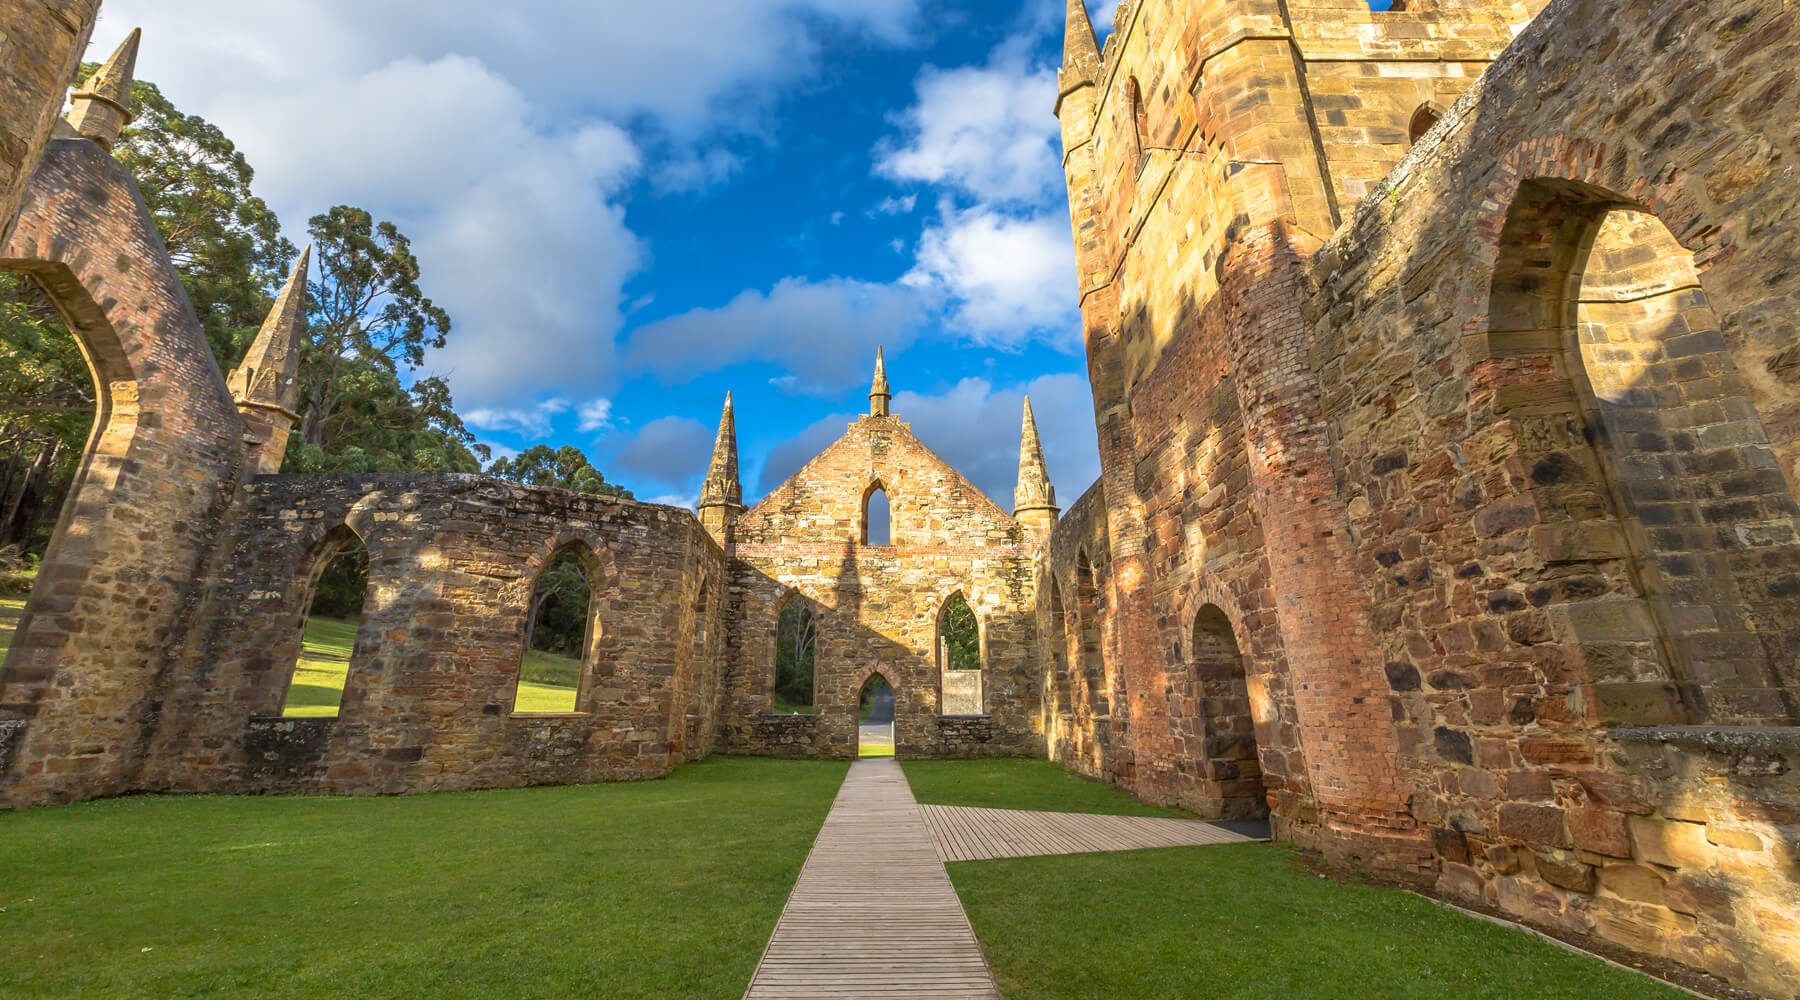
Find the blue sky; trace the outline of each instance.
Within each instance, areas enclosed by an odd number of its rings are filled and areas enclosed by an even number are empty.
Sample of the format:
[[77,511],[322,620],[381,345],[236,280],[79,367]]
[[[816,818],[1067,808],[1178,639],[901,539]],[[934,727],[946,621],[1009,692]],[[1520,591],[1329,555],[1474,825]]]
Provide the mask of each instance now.
[[[452,341],[426,368],[448,374],[460,408],[483,442],[502,449],[574,443],[641,498],[688,504],[698,492],[724,392],[734,391],[745,496],[758,499],[862,412],[875,345],[885,343],[896,413],[1004,507],[1012,500],[1021,394],[1031,392],[1060,500],[1070,504],[1098,473],[1053,105],[1063,0],[665,0],[657,4],[542,0],[497,7],[477,0],[245,4],[232,0],[107,0],[94,46],[105,52],[135,24],[145,28],[139,71],[183,107],[221,124],[258,170],[256,186],[298,240],[307,217],[337,203],[362,204],[415,239],[426,293],[452,312]],[[1091,3],[1103,35],[1113,3]]]

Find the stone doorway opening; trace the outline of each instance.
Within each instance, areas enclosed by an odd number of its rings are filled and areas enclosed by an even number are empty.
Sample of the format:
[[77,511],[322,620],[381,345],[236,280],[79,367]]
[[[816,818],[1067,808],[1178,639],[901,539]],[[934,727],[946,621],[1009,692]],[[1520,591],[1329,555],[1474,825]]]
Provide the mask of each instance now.
[[94,373],[81,343],[49,294],[29,274],[0,272],[0,658],[7,651],[40,566],[64,532],[66,500],[73,491],[78,472],[90,448],[101,410]]
[[1202,795],[1208,801],[1200,814],[1217,813],[1213,818],[1229,820],[1262,820],[1269,816],[1244,661],[1227,615],[1215,604],[1205,604],[1195,616],[1190,642],[1192,688],[1180,705],[1193,728],[1188,735],[1188,754],[1199,766]]
[[858,757],[895,757],[895,713],[896,703],[895,690],[883,675],[877,673],[871,675],[862,686],[858,701]]

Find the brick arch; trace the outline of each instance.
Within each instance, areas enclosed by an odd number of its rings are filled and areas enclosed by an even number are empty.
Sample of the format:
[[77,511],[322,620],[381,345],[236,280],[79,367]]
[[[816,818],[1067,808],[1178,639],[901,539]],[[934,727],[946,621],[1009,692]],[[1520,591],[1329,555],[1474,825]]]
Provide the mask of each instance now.
[[[14,738],[10,774],[0,776],[0,800],[41,800],[79,786],[87,796],[119,792],[144,751],[143,732],[157,721],[157,685],[192,651],[207,565],[243,466],[243,424],[156,228],[126,168],[90,140],[50,140],[30,180],[11,240],[0,253],[0,269],[28,274],[50,295],[82,347],[96,382],[97,418],[0,677],[0,703],[19,707],[3,715],[25,721],[24,735]],[[37,734],[85,732],[78,764],[71,743]]]
[[1181,656],[1191,655],[1191,650],[1187,649],[1193,623],[1203,607],[1209,604],[1216,606],[1224,613],[1235,635],[1241,638],[1246,632],[1241,606],[1236,596],[1214,575],[1202,573],[1196,576],[1184,589],[1180,615],[1182,632],[1179,642]]

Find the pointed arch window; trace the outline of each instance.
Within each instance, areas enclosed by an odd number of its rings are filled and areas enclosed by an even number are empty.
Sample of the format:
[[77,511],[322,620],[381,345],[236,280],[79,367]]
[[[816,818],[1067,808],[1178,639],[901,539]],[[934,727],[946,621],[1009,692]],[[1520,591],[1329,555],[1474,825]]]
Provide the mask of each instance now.
[[1134,76],[1127,80],[1127,95],[1135,145],[1136,171],[1141,173],[1147,163],[1149,143],[1147,117],[1138,79]]
[[368,584],[368,553],[360,536],[347,525],[340,525],[327,534],[316,549],[300,620],[302,631],[299,655],[291,671],[280,714],[287,717],[336,717],[339,713],[357,632],[362,618]]
[[891,515],[891,505],[883,484],[878,482],[870,486],[863,500],[859,540],[862,545],[886,546],[892,544]]
[[577,711],[591,650],[600,637],[601,628],[595,610],[597,570],[591,552],[578,543],[558,549],[545,563],[534,584],[513,707],[513,714],[571,713]]
[[1102,635],[1100,621],[1099,593],[1091,563],[1085,552],[1080,551],[1077,560],[1077,612],[1080,646],[1081,670],[1089,713],[1096,718],[1109,717],[1110,709],[1102,647]]
[[942,715],[975,715],[983,713],[983,646],[979,623],[963,592],[958,589],[945,600],[939,611],[936,630],[940,701],[939,710]]
[[778,617],[773,678],[772,711],[777,714],[811,714],[814,710],[816,644],[819,621],[809,602],[798,593],[789,593],[781,608]]
[[1416,109],[1410,121],[1408,131],[1410,143],[1416,144],[1439,120],[1440,116],[1428,101]]

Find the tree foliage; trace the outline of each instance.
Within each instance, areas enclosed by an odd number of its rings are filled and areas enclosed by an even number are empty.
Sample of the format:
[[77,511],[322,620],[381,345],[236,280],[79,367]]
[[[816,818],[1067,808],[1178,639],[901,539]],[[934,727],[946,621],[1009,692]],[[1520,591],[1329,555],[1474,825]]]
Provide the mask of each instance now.
[[566,548],[550,562],[539,575],[534,587],[529,648],[577,658],[583,657],[591,604],[592,585],[582,561],[575,551]]
[[354,620],[361,616],[368,585],[368,553],[361,541],[352,537],[328,561],[315,585],[309,615]]
[[809,707],[813,705],[814,672],[817,629],[816,618],[806,601],[797,597],[789,600],[780,613],[776,649],[776,678],[774,692],[779,700],[794,706]]
[[572,446],[553,449],[544,445],[536,445],[514,457],[496,459],[486,470],[487,475],[535,486],[562,488],[579,492],[633,499],[632,492],[622,487],[606,482],[603,476],[580,450]]
[[[152,82],[136,80],[132,88],[133,120],[114,147],[114,155],[132,172],[221,368],[229,369],[244,352],[273,300],[268,290],[279,285],[296,253],[295,247],[281,235],[276,213],[249,189],[255,173],[244,157],[218,127],[198,116],[181,113]],[[79,75],[84,81],[99,65],[88,62]]]
[[0,547],[17,546],[24,552],[41,553],[53,531],[62,498],[68,492],[96,412],[95,388],[87,363],[57,310],[33,280],[21,275],[0,273]]
[[367,210],[340,205],[308,221],[321,277],[309,286],[308,334],[301,361],[302,411],[301,435],[305,441],[328,451],[353,418],[343,403],[365,374],[398,376],[402,366],[410,370],[422,365],[426,349],[443,347],[452,324],[446,312],[421,293],[419,266],[408,240],[391,221],[376,223]]
[[946,656],[945,670],[977,670],[981,668],[978,624],[970,606],[961,594],[956,594],[945,604],[940,623],[940,635],[944,644]]

